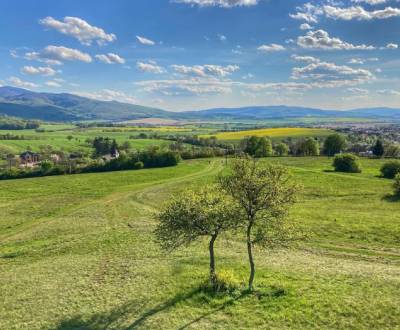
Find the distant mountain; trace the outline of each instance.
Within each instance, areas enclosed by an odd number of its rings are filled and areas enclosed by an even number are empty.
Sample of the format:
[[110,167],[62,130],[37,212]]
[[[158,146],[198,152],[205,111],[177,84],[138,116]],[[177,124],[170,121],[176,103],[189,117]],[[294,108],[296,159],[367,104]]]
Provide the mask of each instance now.
[[168,117],[169,112],[162,110],[138,105],[128,104],[112,101],[108,102],[95,100],[71,94],[64,93],[60,94],[46,93],[37,93],[23,89],[5,86],[0,88],[0,114],[28,119],[38,119],[52,121],[106,120],[130,120],[151,117],[159,117],[163,118]]
[[386,108],[376,108],[358,109],[342,111],[336,110],[323,110],[314,108],[283,106],[254,106],[252,107],[230,108],[219,108],[196,111],[185,112],[184,115],[205,119],[229,119],[233,120],[248,119],[256,120],[275,119],[303,118],[308,117],[318,118],[337,117],[365,118],[374,119],[389,119],[400,120],[400,109]]
[[386,108],[371,108],[342,111],[334,110],[324,110],[312,108],[289,106],[256,106],[237,108],[219,108],[196,111],[172,112],[154,108],[112,101],[108,102],[91,99],[71,94],[38,93],[19,88],[5,86],[0,88],[0,114],[27,119],[38,119],[48,121],[83,121],[87,120],[124,121],[148,118],[155,118],[179,120],[258,120],[291,119],[299,118],[299,123],[304,118],[310,117],[317,118],[341,118],[345,117],[400,121],[400,109]]

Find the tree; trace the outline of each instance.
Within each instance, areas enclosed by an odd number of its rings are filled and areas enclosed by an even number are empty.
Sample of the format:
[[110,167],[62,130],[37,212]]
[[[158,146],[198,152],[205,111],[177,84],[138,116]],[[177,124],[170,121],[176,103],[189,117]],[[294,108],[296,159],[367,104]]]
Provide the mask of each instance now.
[[320,154],[319,145],[318,141],[316,139],[312,138],[308,138],[306,139],[298,142],[296,150],[296,155],[301,156],[317,156]]
[[361,167],[359,163],[359,158],[356,156],[352,154],[341,154],[334,157],[333,166],[334,167],[336,172],[362,173],[361,172]]
[[323,153],[328,156],[333,156],[336,154],[340,153],[345,150],[346,146],[346,141],[343,135],[337,134],[333,134],[329,136],[328,136],[324,142],[323,149]]
[[173,250],[180,247],[189,245],[193,242],[201,237],[209,237],[209,241],[210,273],[209,277],[211,285],[215,288],[217,283],[217,277],[215,267],[215,263],[214,244],[219,235],[224,231],[235,228],[238,219],[235,205],[232,200],[212,186],[198,190],[188,190],[174,197],[168,202],[157,216],[159,223],[155,231],[156,240],[165,250]]
[[272,155],[272,144],[270,140],[265,137],[262,137],[252,136],[250,137],[245,139],[244,142],[244,152],[251,156],[258,158],[267,157]]
[[400,161],[389,161],[382,165],[381,169],[380,170],[383,177],[391,179],[395,178],[396,175],[400,173]]
[[249,290],[253,290],[253,283],[255,275],[255,265],[253,257],[253,244],[259,244],[266,247],[272,247],[276,245],[281,245],[291,239],[290,235],[291,231],[284,220],[289,207],[294,201],[297,188],[290,177],[286,168],[278,165],[263,165],[255,160],[250,158],[240,158],[234,160],[231,166],[231,170],[229,174],[219,178],[219,184],[222,190],[232,197],[236,202],[242,214],[244,221],[240,224],[246,229],[246,237],[247,249],[250,267],[250,274],[248,284]]
[[282,142],[283,143],[279,143],[275,148],[275,151],[276,155],[281,156],[279,157],[286,156],[287,156],[289,152],[289,148],[288,145]]
[[378,139],[372,149],[373,154],[377,157],[381,158],[384,155],[385,151],[383,143],[381,139]]
[[385,157],[392,158],[399,158],[400,156],[400,145],[396,144],[392,144],[385,147]]
[[395,177],[394,188],[395,195],[400,197],[400,173]]

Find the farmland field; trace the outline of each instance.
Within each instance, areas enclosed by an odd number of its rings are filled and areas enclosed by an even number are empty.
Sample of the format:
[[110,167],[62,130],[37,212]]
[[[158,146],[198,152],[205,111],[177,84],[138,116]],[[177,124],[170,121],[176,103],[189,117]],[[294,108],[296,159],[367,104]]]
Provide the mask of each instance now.
[[216,138],[222,140],[239,140],[251,136],[256,136],[260,137],[265,136],[269,137],[273,139],[280,139],[292,137],[292,138],[313,137],[321,137],[326,136],[333,133],[329,129],[307,128],[294,128],[272,128],[249,130],[233,132],[223,132],[215,134]]
[[[310,239],[298,248],[287,251],[256,251],[257,272],[255,284],[261,295],[225,295],[213,297],[197,289],[207,277],[208,266],[207,243],[203,241],[170,254],[163,254],[155,244],[152,232],[155,226],[153,214],[172,193],[193,185],[197,186],[209,183],[224,167],[224,161],[219,159],[182,162],[178,167],[136,171],[76,175],[5,181],[0,183],[0,329],[203,329],[207,328],[330,329],[400,329],[400,204],[389,197],[392,181],[377,177],[382,160],[362,160],[363,174],[340,174],[331,172],[331,160],[326,158],[292,158],[268,158],[264,162],[279,162],[290,167],[296,180],[303,186],[299,200],[289,216],[310,233]],[[240,239],[229,235],[216,242],[217,270],[232,271],[240,282],[247,278],[246,248]]]

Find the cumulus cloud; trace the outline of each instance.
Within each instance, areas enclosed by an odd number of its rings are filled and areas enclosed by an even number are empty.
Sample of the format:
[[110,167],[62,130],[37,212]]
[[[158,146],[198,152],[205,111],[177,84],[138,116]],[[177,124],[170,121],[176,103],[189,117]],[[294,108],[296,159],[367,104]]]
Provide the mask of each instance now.
[[89,23],[82,19],[77,17],[64,17],[63,21],[59,21],[50,16],[43,19],[39,20],[40,24],[49,28],[55,29],[57,31],[61,33],[75,38],[83,45],[89,46],[95,41],[99,45],[103,45],[114,41],[117,39],[116,35],[111,33],[109,34],[102,29],[98,27],[90,25]]
[[385,19],[400,16],[400,8],[395,8],[389,7],[379,10],[369,11],[360,6],[354,6],[346,8],[341,8],[330,6],[324,6],[324,11],[327,17],[332,18],[336,20],[340,19],[343,20],[354,20],[352,19],[361,20]]
[[307,23],[302,23],[304,24],[301,24],[299,28],[302,30],[309,30],[313,29],[313,27]]
[[112,53],[107,53],[109,54],[99,54],[95,56],[98,60],[104,63],[109,64],[125,64],[125,59],[116,54]]
[[138,70],[149,73],[160,74],[164,73],[166,71],[160,66],[156,64],[158,63],[153,62],[147,63],[141,62],[137,62],[136,66]]
[[377,92],[378,94],[387,95],[396,96],[400,96],[400,91],[389,89],[384,89],[382,90],[378,90]]
[[272,43],[273,44],[265,45],[261,45],[260,47],[256,48],[260,51],[268,53],[273,52],[284,51],[285,49],[285,47],[281,45]]
[[229,8],[240,6],[253,6],[258,4],[259,0],[172,0],[172,2],[178,3],[182,3],[192,5],[196,5],[200,7],[208,7],[212,6],[216,7]]
[[52,76],[56,74],[57,73],[53,68],[49,67],[38,67],[28,66],[24,66],[21,70],[22,73],[29,75],[35,75]]
[[62,46],[56,46],[50,45],[45,48],[39,52],[29,52],[25,54],[25,59],[32,60],[36,60],[45,63],[49,65],[59,65],[66,61],[79,61],[83,62],[88,63],[92,62],[92,58],[89,54],[82,52],[76,49],[69,48]]
[[293,14],[288,14],[291,18],[299,20],[303,20],[309,23],[317,23],[318,21],[318,16],[322,15],[324,13],[323,9],[319,6],[314,5],[310,3],[306,3],[301,6],[296,7],[297,12]]
[[296,67],[292,69],[292,78],[297,80],[300,79],[308,81],[312,83],[316,83],[322,86],[331,87],[335,87],[365,83],[374,79],[374,75],[369,71],[365,69],[355,69],[351,67],[343,65],[336,65],[335,63],[331,63],[319,61],[311,63],[304,67]]
[[357,64],[361,65],[367,62],[375,62],[380,60],[377,58],[353,58],[348,61],[349,64]]
[[8,81],[10,84],[16,87],[25,88],[31,89],[32,88],[36,88],[40,86],[36,84],[31,82],[24,81],[17,77],[13,76],[9,78]]
[[96,92],[76,92],[72,93],[80,96],[102,101],[115,101],[125,103],[137,104],[137,100],[134,97],[127,94],[123,92],[114,90],[107,89],[103,89],[103,90]]
[[387,44],[385,48],[388,49],[396,49],[398,48],[398,44],[392,43],[388,43],[390,44]]
[[176,72],[180,74],[195,76],[204,77],[223,77],[228,76],[240,69],[239,66],[235,65],[222,66],[216,65],[197,65],[193,66],[177,65],[172,65],[171,68]]
[[321,30],[315,31],[309,31],[306,36],[302,36],[298,37],[297,42],[298,45],[303,48],[323,49],[328,50],[370,50],[375,49],[375,47],[362,44],[363,45],[354,45],[350,43],[341,40],[341,39],[329,36],[328,32]]
[[148,45],[151,46],[155,45],[155,42],[147,38],[139,36],[136,36],[136,37],[139,42],[140,43],[144,45]]

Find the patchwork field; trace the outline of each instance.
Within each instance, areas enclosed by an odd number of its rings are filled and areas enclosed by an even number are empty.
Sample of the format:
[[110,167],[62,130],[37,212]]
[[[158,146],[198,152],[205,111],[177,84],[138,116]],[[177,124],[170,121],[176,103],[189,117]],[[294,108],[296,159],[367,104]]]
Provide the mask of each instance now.
[[309,128],[272,128],[249,130],[233,132],[223,132],[215,134],[216,138],[222,140],[239,140],[251,136],[256,136],[261,137],[265,136],[274,139],[292,138],[311,137],[321,137],[326,136],[333,133],[332,131],[327,129]]
[[[264,161],[280,162],[290,167],[296,180],[303,185],[299,201],[291,212],[291,217],[312,235],[301,247],[287,251],[256,251],[257,272],[255,284],[261,295],[238,294],[212,297],[198,289],[208,274],[207,242],[202,242],[170,254],[162,253],[154,243],[152,231],[156,225],[152,215],[172,193],[192,185],[206,185],[224,168],[224,161],[219,159],[184,162],[173,168],[38,178],[0,182],[0,329],[237,329],[249,328],[280,329],[400,329],[400,203],[390,198],[392,180],[378,178],[381,160],[362,160],[363,174],[340,174],[331,172],[330,158],[272,158]],[[232,271],[240,282],[247,279],[247,263],[245,246],[241,240],[232,236],[225,236],[216,243],[217,271]]]

